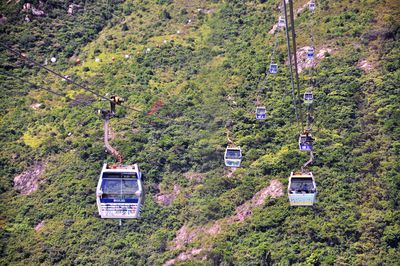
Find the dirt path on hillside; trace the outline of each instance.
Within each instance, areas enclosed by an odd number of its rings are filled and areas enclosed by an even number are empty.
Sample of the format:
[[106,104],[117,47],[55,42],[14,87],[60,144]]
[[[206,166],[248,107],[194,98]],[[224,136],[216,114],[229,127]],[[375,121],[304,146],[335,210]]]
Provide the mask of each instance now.
[[[186,224],[185,224],[178,230],[174,239],[169,245],[169,250],[178,250],[183,248],[194,241],[199,240],[207,236],[214,236],[221,233],[224,224],[224,226],[239,222],[242,222],[247,218],[252,215],[255,208],[262,206],[268,197],[275,198],[283,196],[283,186],[281,182],[277,180],[271,180],[268,186],[265,187],[256,193],[252,198],[236,208],[235,213],[231,216],[218,220],[213,223],[204,226],[190,227]],[[207,250],[209,247],[203,247],[180,253],[176,258],[167,261],[164,266],[172,265],[177,262],[189,260],[198,255],[203,251]]]

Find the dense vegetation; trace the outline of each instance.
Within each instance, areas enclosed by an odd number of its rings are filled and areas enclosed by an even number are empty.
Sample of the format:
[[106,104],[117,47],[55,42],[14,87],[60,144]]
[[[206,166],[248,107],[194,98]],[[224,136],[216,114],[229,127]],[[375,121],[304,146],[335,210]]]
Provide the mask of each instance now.
[[[268,118],[264,123],[254,120],[256,91],[268,65],[275,36],[268,33],[279,17],[278,0],[230,1],[181,0],[77,1],[48,0],[41,3],[46,16],[31,18],[31,22],[24,22],[23,4],[28,1],[2,1],[0,11],[7,19],[0,27],[2,43],[22,51],[35,60],[42,62],[55,56],[58,60],[48,66],[88,86],[100,94],[116,94],[125,98],[126,104],[142,111],[136,112],[120,108],[111,123],[116,136],[112,142],[124,155],[126,163],[137,162],[145,175],[146,201],[141,220],[128,220],[120,228],[117,221],[99,219],[95,200],[95,189],[102,163],[114,159],[105,153],[102,140],[102,121],[95,109],[108,107],[106,102],[27,63],[1,48],[1,67],[0,172],[0,261],[2,265],[160,265],[186,251],[202,247],[201,254],[175,264],[190,265],[258,265],[262,263],[310,265],[395,265],[399,262],[400,218],[399,208],[400,178],[400,81],[399,8],[397,0],[325,0],[317,1],[318,11],[313,15],[306,9],[296,19],[297,40],[299,48],[309,45],[309,32],[312,27],[317,50],[330,48],[316,66],[315,115],[315,162],[311,167],[318,185],[318,202],[314,208],[290,208],[286,197],[269,198],[243,222],[223,223],[220,233],[197,238],[180,249],[172,249],[174,239],[180,227],[204,228],[233,215],[236,207],[251,199],[255,193],[276,179],[286,185],[290,172],[298,170],[308,157],[297,149],[298,132],[292,102],[284,33],[277,33],[279,38],[276,57],[280,66],[279,74],[267,78],[262,99],[268,110]],[[29,195],[23,195],[14,189],[13,178],[41,161],[45,165],[38,190]],[[242,147],[244,154],[243,167],[228,175],[223,166],[223,153],[227,143],[225,132],[227,125],[236,144]],[[171,193],[178,184],[181,191],[168,207],[156,202],[156,193]],[[62,98],[9,77],[16,76],[66,95]],[[302,93],[306,90],[310,74],[306,70],[300,74]],[[71,2],[86,7],[71,16],[66,13]],[[154,104],[161,101],[163,105],[154,115],[147,114]],[[198,181],[186,178],[188,173],[196,173],[204,178]],[[370,69],[362,69],[359,62],[369,62]],[[307,3],[300,0],[295,3],[296,10]],[[41,108],[32,109],[32,105],[39,103]],[[36,226],[43,222],[43,228],[35,230]],[[30,1],[38,7],[40,1]],[[75,65],[77,57],[83,63]]]

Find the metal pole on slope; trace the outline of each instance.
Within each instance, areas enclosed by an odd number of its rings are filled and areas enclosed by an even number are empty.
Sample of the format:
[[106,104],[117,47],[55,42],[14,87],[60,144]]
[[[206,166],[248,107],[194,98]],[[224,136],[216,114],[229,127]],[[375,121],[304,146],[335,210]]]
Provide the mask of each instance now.
[[[297,52],[296,41],[295,26],[293,8],[293,0],[289,0],[290,19],[291,23],[292,40],[293,48],[294,64],[296,81],[298,98],[298,102],[301,103],[302,98],[301,100],[300,88],[298,71],[297,60]],[[303,126],[303,120],[302,111],[300,107],[299,109],[299,113],[301,124],[302,128]]]

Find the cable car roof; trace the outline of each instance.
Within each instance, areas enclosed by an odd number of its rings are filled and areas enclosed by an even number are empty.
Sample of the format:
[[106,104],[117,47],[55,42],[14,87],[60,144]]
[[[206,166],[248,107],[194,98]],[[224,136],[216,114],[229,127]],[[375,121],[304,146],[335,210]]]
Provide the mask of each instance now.
[[240,151],[241,153],[241,148],[239,147],[228,147],[227,146],[226,151]]
[[106,164],[104,164],[102,170],[102,172],[115,173],[141,173],[137,164],[129,165],[120,165],[114,166],[116,167]]
[[291,172],[290,178],[311,178],[309,177],[313,178],[313,176],[312,172],[305,173],[299,172]]

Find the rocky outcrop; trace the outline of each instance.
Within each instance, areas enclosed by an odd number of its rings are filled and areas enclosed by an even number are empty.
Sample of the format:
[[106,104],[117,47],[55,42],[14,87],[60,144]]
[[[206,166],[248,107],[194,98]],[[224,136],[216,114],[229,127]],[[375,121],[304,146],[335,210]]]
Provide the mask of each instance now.
[[70,15],[74,15],[76,13],[80,10],[81,6],[77,4],[70,4],[68,8],[67,14],[68,13]]
[[357,65],[358,68],[362,70],[366,73],[370,73],[371,71],[375,69],[375,67],[372,62],[369,61],[365,59],[364,59],[360,61],[359,61]]
[[3,24],[5,24],[7,21],[7,17],[2,14],[0,14],[0,25]]
[[[43,12],[43,7],[44,5],[42,1],[39,1],[39,4],[36,8],[33,4],[29,3],[26,3],[24,4],[22,9],[21,12],[24,13],[32,14],[34,16],[44,16],[46,15],[44,11]],[[26,18],[25,16],[25,20],[27,20]]]
[[161,205],[168,206],[172,204],[172,203],[175,199],[180,193],[181,191],[181,187],[178,185],[174,185],[173,191],[170,193],[163,193],[161,190],[160,185],[159,187],[160,193],[156,194],[155,197],[156,202]]
[[330,48],[320,48],[318,51],[314,46],[314,54],[316,54],[314,60],[309,60],[307,57],[307,50],[311,47],[309,46],[304,46],[306,47],[302,47],[297,50],[298,74],[299,73],[300,73],[307,69],[309,69],[317,66],[320,62],[323,59],[328,55],[332,53],[334,51]]
[[39,180],[41,176],[44,172],[46,165],[44,162],[37,162],[34,166],[18,175],[14,177],[14,189],[24,195],[28,195],[36,191],[39,187],[40,180]]
[[34,227],[34,228],[36,232],[40,232],[43,228],[45,226],[45,222],[43,221],[42,221],[38,224]]
[[[194,248],[189,251],[179,254],[178,257],[169,260],[163,264],[163,266],[167,266],[174,265],[178,262],[183,262],[192,259],[195,257],[200,255],[204,249],[200,248]],[[205,256],[203,256],[203,259],[205,259]]]
[[[205,236],[214,236],[220,234],[223,230],[223,225],[229,225],[235,223],[242,222],[247,218],[253,214],[253,209],[262,206],[268,197],[275,198],[283,196],[283,186],[281,182],[277,180],[271,180],[268,186],[265,187],[259,191],[248,201],[237,207],[233,215],[216,221],[208,225],[191,227],[185,224],[178,230],[174,239],[170,242],[169,247],[170,250],[177,250],[182,249],[191,243],[196,240],[200,240]],[[190,259],[204,251],[208,250],[211,247],[203,246],[200,248],[195,248],[190,251],[180,253],[176,258],[167,261],[164,265],[172,265],[177,262]]]

